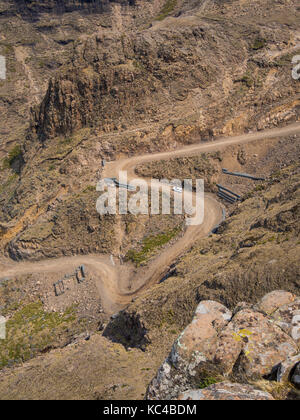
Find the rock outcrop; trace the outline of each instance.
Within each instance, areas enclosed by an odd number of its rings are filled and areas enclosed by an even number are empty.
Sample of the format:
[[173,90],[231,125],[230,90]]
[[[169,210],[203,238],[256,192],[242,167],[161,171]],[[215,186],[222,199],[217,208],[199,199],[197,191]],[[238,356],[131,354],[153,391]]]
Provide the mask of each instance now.
[[181,400],[266,400],[270,401],[275,399],[269,393],[254,389],[252,386],[248,385],[235,384],[227,382],[215,384],[202,390],[193,390],[187,391],[180,395],[178,399]]
[[[297,387],[299,383],[299,328],[298,319],[300,304],[298,297],[282,290],[267,294],[257,305],[238,304],[233,314],[224,306],[214,301],[203,301],[197,307],[194,318],[175,342],[169,355],[148,387],[146,399],[175,399],[180,395],[179,399],[243,399],[247,395],[247,399],[273,399],[266,394],[249,388],[249,382],[271,379],[283,383],[290,381]],[[238,385],[233,383],[219,384],[200,390],[208,381],[219,382],[225,378],[243,385]]]
[[298,388],[299,390],[300,388],[300,361],[296,366],[292,376],[291,379],[292,384]]
[[[80,10],[81,12],[84,11],[92,13],[98,12],[102,12],[108,9],[110,4],[109,0],[66,0],[68,1],[60,0],[44,0],[37,2],[33,0],[13,0],[11,5],[9,11],[14,11],[15,9],[27,17],[35,17],[42,13],[48,13],[59,14],[68,13]],[[119,2],[115,2],[121,5],[133,5],[135,1],[120,0]]]
[[[297,91],[289,72],[273,60],[270,54],[261,55],[260,50],[294,42],[294,30],[284,32],[279,28],[275,31],[267,26],[254,28],[242,42],[244,28],[229,22],[235,12],[224,7],[223,1],[213,7],[221,8],[222,20],[216,19],[212,23],[207,19],[197,17],[197,8],[158,23],[155,19],[142,29],[114,31],[115,15],[110,32],[102,30],[74,48],[74,53],[65,69],[50,80],[44,100],[32,113],[31,132],[44,140],[60,135],[69,135],[84,127],[95,127],[102,134],[119,133],[145,126],[150,129],[157,143],[167,136],[170,144],[177,142],[189,143],[209,139],[216,135],[239,133],[250,128],[260,129],[299,119],[299,100],[291,101]],[[257,48],[257,43],[263,29],[266,40]],[[249,19],[254,18],[248,9]],[[280,106],[273,106],[280,99]],[[148,8],[148,1],[142,6]],[[267,74],[277,74],[272,78]]]

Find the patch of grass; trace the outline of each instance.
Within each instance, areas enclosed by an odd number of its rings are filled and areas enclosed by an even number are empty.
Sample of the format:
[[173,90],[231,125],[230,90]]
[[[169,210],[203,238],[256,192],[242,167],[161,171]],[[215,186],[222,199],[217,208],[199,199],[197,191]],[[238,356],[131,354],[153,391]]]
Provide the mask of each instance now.
[[88,185],[83,191],[83,193],[94,192],[96,191],[96,187],[92,185]]
[[256,186],[254,190],[256,192],[264,191],[265,190],[265,186],[264,184],[260,184]]
[[[280,243],[280,241],[279,234],[277,237],[273,235],[273,236],[267,238],[262,241],[260,241],[259,240],[258,245],[264,245],[268,243],[271,243],[277,241],[277,243]],[[279,242],[278,241],[279,239]]]
[[8,44],[4,42],[0,42],[0,47],[3,47],[0,49],[4,50],[4,55],[6,55],[6,56],[13,53],[14,49],[13,51],[13,46],[10,44]]
[[50,237],[53,233],[53,229],[54,225],[53,222],[46,221],[46,222],[39,223],[35,224],[29,228],[30,229],[24,231],[22,235],[22,239],[26,241],[27,240],[32,240],[43,241]]
[[262,49],[266,46],[267,42],[266,39],[262,38],[261,39],[260,37],[255,40],[253,46],[252,44],[252,49],[256,51]]
[[278,383],[274,381],[262,380],[257,381],[251,381],[249,385],[253,385],[256,388],[269,393],[277,400],[299,400],[300,392],[290,383],[286,382]]
[[8,178],[8,179],[4,184],[0,186],[0,194],[1,194],[6,191],[7,191],[8,188],[11,187],[18,178],[17,174],[13,174],[13,175]]
[[155,19],[156,20],[161,21],[165,19],[175,8],[177,4],[177,0],[167,0],[165,4],[161,10],[159,14]]
[[22,152],[21,147],[20,145],[16,145],[9,153],[7,158],[4,159],[3,163],[3,167],[4,169],[11,168],[14,162],[18,159],[22,157]]
[[252,77],[250,76],[252,75],[247,74],[243,76],[239,81],[246,85],[249,89],[250,88],[254,85],[254,81]]
[[[173,309],[171,308],[166,311],[163,311],[161,314],[158,327],[160,329],[162,329],[166,324],[170,326],[174,326],[175,322],[175,313]],[[175,329],[172,329],[175,335],[176,334]],[[179,334],[178,331],[177,334]]]
[[63,333],[67,333],[71,324],[73,324],[76,318],[73,307],[66,310],[63,314],[55,313],[48,313],[44,311],[42,303],[39,301],[27,305],[17,310],[6,323],[6,334],[7,338],[4,340],[0,340],[0,368],[29,360],[37,354],[46,350],[54,346]]
[[73,138],[71,137],[66,137],[61,139],[60,138],[60,143],[66,145],[68,145],[72,143],[73,142]]
[[143,248],[139,251],[132,250],[128,251],[126,256],[126,260],[130,260],[138,266],[145,262],[154,250],[161,247],[166,244],[178,234],[181,228],[176,228],[165,233],[154,236],[149,236],[143,240]]
[[280,178],[282,175],[282,171],[278,170],[274,172],[273,172],[271,176],[271,180],[272,179]]
[[212,377],[207,377],[200,382],[198,386],[199,389],[204,389],[210,386],[219,382],[221,381],[216,378]]
[[293,52],[294,53],[289,53],[287,54],[274,59],[274,60],[273,64],[277,67],[284,67],[288,66],[290,67],[292,60],[295,55],[299,55],[300,51],[300,49],[298,49]]

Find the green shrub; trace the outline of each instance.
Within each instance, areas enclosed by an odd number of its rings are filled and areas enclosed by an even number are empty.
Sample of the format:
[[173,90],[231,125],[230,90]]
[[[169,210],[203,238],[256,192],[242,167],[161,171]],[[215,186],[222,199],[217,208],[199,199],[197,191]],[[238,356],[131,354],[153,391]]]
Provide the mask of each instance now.
[[249,74],[247,74],[242,77],[241,82],[245,84],[248,88],[251,88],[253,86],[254,82],[252,78]]
[[265,39],[261,38],[257,38],[254,43],[252,47],[253,50],[258,50],[263,49],[266,45],[267,41]]
[[265,189],[265,185],[261,184],[260,184],[256,186],[254,190],[257,192],[264,191]]
[[92,185],[88,185],[83,191],[83,193],[87,193],[96,191],[96,187]]
[[198,386],[199,389],[204,389],[210,386],[211,385],[215,384],[221,381],[216,378],[212,377],[207,377],[200,382]]
[[14,162],[22,157],[22,150],[20,145],[16,145],[9,153],[7,158],[4,159],[3,166],[5,168],[11,168]]
[[156,18],[155,20],[161,21],[165,19],[174,9],[176,7],[177,1],[178,0],[167,0],[165,4],[161,10],[159,14]]

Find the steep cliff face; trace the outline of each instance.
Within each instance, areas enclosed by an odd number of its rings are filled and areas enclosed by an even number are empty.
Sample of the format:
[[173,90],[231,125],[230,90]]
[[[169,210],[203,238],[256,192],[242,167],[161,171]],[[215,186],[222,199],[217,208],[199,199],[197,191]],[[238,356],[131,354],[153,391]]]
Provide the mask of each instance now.
[[2,159],[2,154],[9,151],[7,145],[15,142],[22,143],[29,117],[30,107],[41,103],[46,91],[50,79],[68,63],[72,60],[74,49],[83,43],[90,37],[103,34],[120,34],[139,25],[144,25],[157,15],[165,0],[111,2],[107,1],[44,1],[40,2],[26,1],[0,0],[0,55],[6,57],[7,77],[5,81],[0,80],[0,159]]
[[[32,115],[32,131],[42,140],[59,135],[67,135],[83,127],[92,126],[98,129],[100,133],[121,133],[131,129],[137,130],[139,126],[145,126],[156,136],[161,135],[165,129],[169,130],[170,142],[177,141],[189,142],[200,136],[207,140],[211,135],[237,133],[252,128],[260,129],[298,118],[299,102],[297,98],[299,87],[296,81],[291,78],[290,52],[297,49],[298,36],[296,20],[287,29],[280,24],[281,6],[276,4],[275,13],[270,21],[265,21],[261,8],[243,9],[244,15],[237,18],[234,6],[216,2],[203,9],[204,4],[177,16],[160,21],[153,21],[150,28],[122,32],[115,30],[103,31],[76,48],[70,64],[65,70],[50,81],[46,95],[40,107],[36,108]],[[235,2],[235,7],[240,7],[239,2]],[[295,14],[299,14],[294,3]],[[265,9],[270,3],[265,1]]]
[[[186,100],[190,91],[217,81],[217,61],[208,66],[209,56],[203,63],[200,59],[204,52],[200,53],[201,45],[206,51],[210,40],[212,43],[215,37],[209,27],[203,28],[195,22],[192,26],[174,29],[168,28],[161,31],[155,30],[143,31],[137,34],[114,34],[99,36],[89,41],[77,51],[72,64],[66,72],[50,81],[47,93],[40,108],[36,110],[33,119],[33,128],[41,139],[69,134],[85,126],[95,126],[103,132],[122,131],[133,128],[140,124],[163,123],[170,117],[170,103],[180,108],[182,103]],[[230,57],[227,61],[229,68],[234,65]],[[230,49],[230,42],[228,38],[223,43]],[[235,60],[243,59],[239,51]],[[179,120],[180,116],[175,114],[175,118]],[[208,42],[202,41],[205,36]],[[213,50],[210,54],[213,61]]]
[[[13,237],[28,225],[34,224],[34,220],[45,211],[45,203],[51,202],[67,191],[74,193],[73,187],[61,179],[66,177],[70,181],[74,177],[81,180],[75,187],[76,192],[85,190],[97,180],[96,172],[102,153],[91,132],[63,141],[52,142],[49,149],[45,149],[46,153],[41,153],[39,142],[26,142],[30,117],[30,109],[41,103],[48,89],[49,81],[57,73],[63,75],[74,56],[74,50],[85,44],[89,38],[112,33],[116,35],[149,21],[149,17],[157,16],[164,0],[117,2],[90,2],[20,1],[0,0],[0,55],[6,57],[7,79],[0,81],[0,213],[0,226],[1,246],[7,241],[3,239],[13,226]],[[72,104],[73,100],[68,92],[68,87],[63,86],[59,97],[62,103],[55,111],[62,115],[57,119],[52,112],[43,115],[42,119],[56,125],[55,131],[66,133],[71,126],[72,131],[91,122],[91,114],[85,118],[83,108],[88,103],[83,101]],[[81,165],[73,153],[77,154],[79,145],[88,140],[91,146],[93,169],[79,169]],[[93,97],[94,93],[90,79],[82,77],[83,82],[88,85],[80,88],[84,93]],[[81,67],[71,78],[81,77]],[[81,158],[85,155],[82,162],[86,162],[87,156],[79,151]],[[64,160],[68,155],[73,162]],[[57,162],[61,162],[63,167],[59,168]],[[57,161],[57,152],[62,155]],[[106,148],[110,150],[110,144],[106,143]],[[69,112],[73,105],[75,112]],[[85,53],[93,54],[92,50]],[[50,84],[49,92],[53,91]],[[94,48],[91,43],[88,48]],[[41,171],[41,165],[46,167]],[[67,187],[62,187],[61,182]]]
[[[109,6],[112,2],[108,0],[66,0],[68,1],[60,0],[44,0],[37,2],[33,0],[12,0],[8,2],[8,6],[6,10],[7,13],[12,13],[15,11],[22,14],[27,17],[33,19],[37,17],[42,13],[49,13],[62,14],[77,11],[92,13],[100,13],[108,10]],[[136,0],[117,0],[112,3],[124,5],[134,5]]]

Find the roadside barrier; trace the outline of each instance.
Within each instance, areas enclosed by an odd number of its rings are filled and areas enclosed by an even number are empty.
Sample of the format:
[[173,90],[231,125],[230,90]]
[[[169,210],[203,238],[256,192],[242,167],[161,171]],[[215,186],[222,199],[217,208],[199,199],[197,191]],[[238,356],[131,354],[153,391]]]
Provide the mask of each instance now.
[[222,171],[224,174],[234,176],[246,178],[259,181],[265,181],[265,178],[261,177],[257,177],[246,173],[236,172],[231,172],[224,168],[223,167]]

